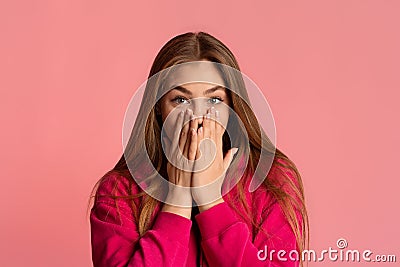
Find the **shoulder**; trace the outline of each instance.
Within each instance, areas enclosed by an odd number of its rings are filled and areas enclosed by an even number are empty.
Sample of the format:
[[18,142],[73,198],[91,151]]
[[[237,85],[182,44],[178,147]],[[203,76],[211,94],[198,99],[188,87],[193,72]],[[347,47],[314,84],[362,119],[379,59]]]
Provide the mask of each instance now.
[[[293,187],[299,188],[303,186],[302,185],[300,177],[298,173],[293,168],[297,168],[292,161],[280,158],[276,158],[273,162],[268,172],[265,176],[264,180],[252,194],[258,197],[271,198],[270,194],[273,188],[279,188],[283,190],[287,193],[291,193],[290,192],[288,184],[293,185]],[[245,182],[246,192],[250,192],[249,187],[250,189],[251,180],[253,179],[252,175],[245,175]]]
[[245,182],[246,186],[246,193],[251,195],[252,204],[255,213],[263,217],[267,216],[274,209],[279,212],[281,209],[279,202],[285,201],[284,202],[288,203],[289,199],[296,200],[296,204],[300,204],[302,202],[298,194],[303,195],[303,187],[300,176],[298,174],[295,170],[291,168],[293,162],[284,160],[280,158],[276,158],[271,166],[271,167],[263,182],[254,192],[250,193],[249,191],[249,187],[252,177],[246,177],[247,181]]
[[119,203],[130,204],[129,198],[132,198],[132,195],[142,192],[140,188],[128,172],[119,172],[114,170],[110,170],[101,177],[98,183],[95,195],[95,203],[103,203],[113,205],[115,205],[117,199]]
[[290,159],[280,158],[276,158],[273,163],[267,175],[263,184],[265,190],[272,194],[276,197],[283,198],[293,198],[297,202],[302,202],[302,200],[298,198],[303,196],[303,185],[300,174],[297,169],[296,165]]

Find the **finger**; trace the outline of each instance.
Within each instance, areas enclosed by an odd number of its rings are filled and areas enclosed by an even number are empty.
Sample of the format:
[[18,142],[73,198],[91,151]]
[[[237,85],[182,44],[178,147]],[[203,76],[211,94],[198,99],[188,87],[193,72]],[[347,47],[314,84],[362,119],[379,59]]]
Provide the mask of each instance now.
[[207,110],[207,112],[205,116],[204,115],[203,124],[204,138],[210,138],[210,121],[211,117],[210,110]]
[[196,156],[197,150],[197,124],[198,126],[197,119],[193,118],[190,125],[190,144],[188,150],[188,159],[190,160],[194,160]]
[[[196,159],[199,159],[201,155],[200,146],[200,142],[203,140],[204,136],[204,131],[203,127],[199,127],[201,128],[198,128],[197,133],[197,143],[196,147],[197,147],[196,155]],[[203,122],[204,124],[204,119]]]
[[175,128],[172,139],[172,144],[171,144],[173,149],[177,148],[179,143],[180,132],[182,128],[184,119],[184,112],[183,110],[179,112],[175,127]]
[[222,154],[223,145],[222,136],[222,126],[219,121],[220,119],[220,115],[219,110],[215,110],[215,140],[217,148],[220,153],[221,156]]
[[190,117],[189,116],[189,109],[187,109],[184,116],[183,126],[180,135],[179,140],[179,144],[180,152],[183,153],[186,142],[189,126],[189,124],[185,122],[188,122]]
[[237,153],[238,149],[239,148],[231,148],[226,154],[223,161],[224,171],[226,172],[232,161],[235,154]]
[[183,152],[182,152],[185,157],[188,158],[188,153],[191,140],[191,135],[193,120],[194,119],[193,112],[192,110],[188,109],[188,120],[186,126],[185,124],[185,128],[187,125],[187,133],[186,140],[184,146]]
[[[211,153],[217,157],[222,159],[223,158],[222,145],[222,139],[216,133],[216,128],[218,124],[216,121],[216,111],[215,107],[211,107],[210,114],[211,114],[210,127],[210,137],[213,143],[212,145],[211,143],[210,152]],[[213,145],[215,145],[215,148],[212,146]]]
[[220,121],[220,112],[219,110],[215,110],[215,132],[216,136],[220,136],[222,137],[223,130],[222,125]]
[[223,159],[222,145],[222,140],[218,140],[221,138],[216,134],[216,128],[218,124],[216,121],[216,111],[215,107],[211,107],[210,112],[211,119],[210,120],[210,137],[212,141],[209,148],[211,157],[215,157]]
[[211,156],[211,140],[206,140],[211,138],[211,131],[210,127],[211,117],[210,109],[208,109],[205,116],[204,115],[203,124],[203,129],[204,139],[205,139],[202,146],[202,152],[201,150],[203,162],[205,162],[205,163],[209,161]]
[[170,150],[171,143],[168,138],[169,137],[164,136],[163,139],[164,148],[164,152],[166,155],[170,155],[171,151]]
[[216,125],[215,120],[216,119],[215,114],[215,108],[213,107],[211,107],[210,114],[210,137],[215,143],[215,129]]

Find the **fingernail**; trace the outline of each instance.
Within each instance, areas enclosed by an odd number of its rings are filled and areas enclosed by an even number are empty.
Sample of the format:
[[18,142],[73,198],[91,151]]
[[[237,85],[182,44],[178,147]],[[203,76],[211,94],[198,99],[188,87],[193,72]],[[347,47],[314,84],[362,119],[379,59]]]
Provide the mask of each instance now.
[[239,148],[233,148],[232,150],[234,156],[237,152],[239,150],[237,149]]
[[219,111],[220,110],[216,110],[215,113],[217,118],[219,118],[219,114],[220,116]]

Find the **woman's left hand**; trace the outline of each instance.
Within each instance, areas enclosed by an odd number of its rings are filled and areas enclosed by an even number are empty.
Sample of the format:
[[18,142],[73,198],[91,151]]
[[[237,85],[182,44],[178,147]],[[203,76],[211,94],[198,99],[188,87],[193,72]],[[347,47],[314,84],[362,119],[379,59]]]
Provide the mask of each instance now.
[[[196,160],[191,182],[191,187],[192,197],[199,207],[200,212],[213,206],[223,202],[221,191],[222,186],[225,176],[227,170],[232,161],[234,155],[237,151],[237,148],[233,148],[228,151],[224,157],[223,152],[223,146],[222,137],[224,133],[224,128],[219,122],[219,112],[213,107],[207,111],[207,115],[203,119],[203,127],[198,128],[197,137],[198,145],[197,147]],[[200,169],[202,171],[196,171]]]

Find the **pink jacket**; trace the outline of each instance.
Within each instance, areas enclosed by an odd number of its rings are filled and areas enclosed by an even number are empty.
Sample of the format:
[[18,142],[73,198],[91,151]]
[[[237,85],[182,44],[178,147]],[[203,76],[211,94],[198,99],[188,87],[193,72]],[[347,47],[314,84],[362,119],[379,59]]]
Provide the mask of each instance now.
[[[247,202],[252,208],[251,213],[257,221],[269,235],[259,232],[254,234],[251,224],[240,216],[228,203],[227,195],[223,197],[225,201],[199,214],[192,213],[192,220],[172,213],[160,211],[161,205],[157,207],[153,216],[154,222],[152,228],[139,238],[137,225],[128,202],[124,200],[118,200],[118,208],[122,217],[118,216],[115,201],[106,197],[97,197],[90,214],[92,257],[94,267],[173,266],[277,266],[299,266],[299,261],[293,261],[294,253],[288,254],[297,248],[295,237],[278,204],[261,185],[255,192],[250,193],[245,189]],[[104,183],[100,184],[97,194],[111,194],[119,174],[109,173]],[[128,180],[121,176],[114,193],[121,195],[128,195]],[[237,191],[235,186],[228,194],[236,195]],[[137,193],[140,188],[135,184],[132,193]],[[287,253],[278,255],[278,250],[283,250]],[[231,204],[240,209],[237,203]]]

